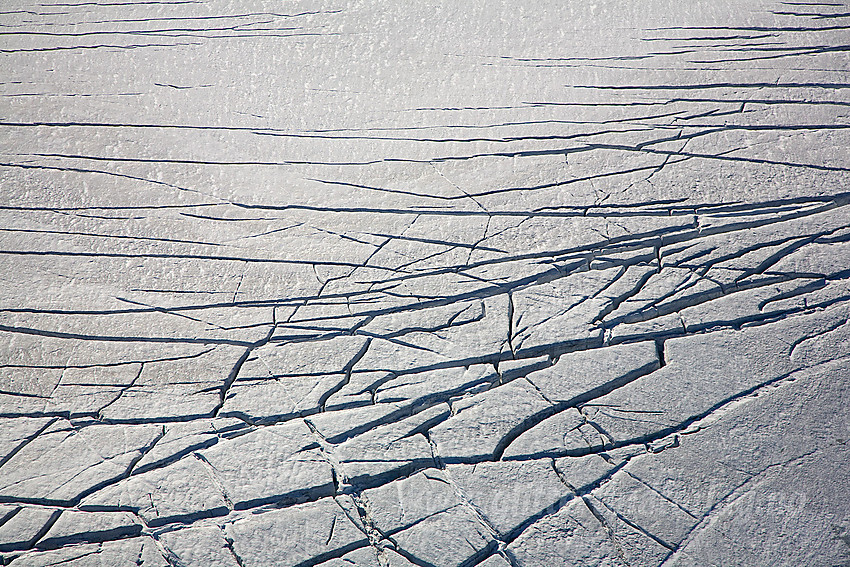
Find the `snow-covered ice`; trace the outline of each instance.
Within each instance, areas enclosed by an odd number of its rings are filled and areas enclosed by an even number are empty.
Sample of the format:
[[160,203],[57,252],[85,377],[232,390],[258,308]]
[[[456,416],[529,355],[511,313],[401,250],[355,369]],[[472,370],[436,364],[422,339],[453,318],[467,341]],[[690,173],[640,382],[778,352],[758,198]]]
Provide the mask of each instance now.
[[3,0],[0,26],[0,564],[15,566],[267,567],[850,566],[850,136],[850,7],[844,2],[609,0],[453,1],[291,0]]

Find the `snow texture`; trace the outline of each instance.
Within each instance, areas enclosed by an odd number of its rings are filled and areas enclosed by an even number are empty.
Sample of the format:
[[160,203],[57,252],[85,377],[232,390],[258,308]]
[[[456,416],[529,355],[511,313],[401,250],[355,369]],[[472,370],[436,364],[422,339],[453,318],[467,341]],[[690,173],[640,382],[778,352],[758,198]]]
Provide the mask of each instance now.
[[0,24],[0,565],[31,566],[259,567],[850,566],[850,65],[850,8],[845,1],[530,0],[526,2],[322,0],[2,0]]

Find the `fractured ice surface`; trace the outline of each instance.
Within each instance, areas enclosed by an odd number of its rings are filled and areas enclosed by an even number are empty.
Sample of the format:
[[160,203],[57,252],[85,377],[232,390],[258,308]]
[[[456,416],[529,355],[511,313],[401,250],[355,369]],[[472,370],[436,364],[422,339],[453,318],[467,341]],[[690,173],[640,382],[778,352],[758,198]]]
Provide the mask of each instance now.
[[839,2],[722,1],[686,4],[665,1],[399,2],[301,0],[61,2],[5,1],[0,20],[0,564],[13,566],[322,567],[850,565],[850,411],[850,229],[847,8]]

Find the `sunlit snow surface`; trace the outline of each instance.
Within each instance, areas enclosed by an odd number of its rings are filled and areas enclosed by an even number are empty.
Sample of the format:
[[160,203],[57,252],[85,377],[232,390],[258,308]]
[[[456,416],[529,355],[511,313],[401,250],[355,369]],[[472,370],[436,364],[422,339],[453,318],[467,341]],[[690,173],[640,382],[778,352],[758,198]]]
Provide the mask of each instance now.
[[228,567],[835,566],[850,565],[850,398],[850,120],[850,8],[845,2],[682,1],[636,0],[485,2],[106,0],[3,0],[0,22],[0,565]]

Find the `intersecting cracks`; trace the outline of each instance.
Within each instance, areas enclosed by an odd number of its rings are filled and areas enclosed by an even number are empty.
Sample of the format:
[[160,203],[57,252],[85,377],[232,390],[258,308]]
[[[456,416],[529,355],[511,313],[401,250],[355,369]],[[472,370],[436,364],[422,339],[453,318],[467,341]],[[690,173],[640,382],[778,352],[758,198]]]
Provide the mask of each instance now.
[[[48,396],[44,396],[45,399],[52,399],[58,389],[62,384],[62,382],[65,377],[65,373],[68,367],[67,364],[71,360],[70,357],[64,366],[63,366],[59,377]],[[9,367],[15,367],[10,365],[8,366],[4,365],[0,365],[0,368]],[[41,397],[42,396],[34,395],[37,397]]]
[[322,412],[326,411],[326,405],[329,398],[344,388],[350,381],[354,366],[364,357],[370,346],[373,340],[370,336],[365,342],[361,348],[342,369],[344,374],[343,378],[334,386],[326,391],[320,398],[318,404]]
[[765,272],[771,267],[795,251],[814,242],[822,237],[830,235],[846,227],[840,227],[835,229],[818,233],[797,239],[792,239],[790,243],[783,247],[754,267],[745,271],[736,279],[736,283],[750,276],[766,273]]
[[139,363],[139,369],[130,382],[122,387],[114,398],[98,409],[98,418],[102,420],[105,410],[115,403],[119,401],[128,390],[132,389],[142,374],[144,369],[144,363]]
[[157,312],[182,318],[209,326],[221,330],[227,330],[222,326],[178,312],[143,302],[115,296],[114,299],[120,302],[149,308]]
[[1,468],[30,443],[37,439],[38,437],[54,424],[60,418],[54,417],[48,421],[33,433],[25,438],[16,446],[5,454],[0,460],[0,468]]
[[[654,149],[649,146],[671,141],[669,137],[647,140],[635,145],[592,143],[573,148],[481,153],[476,154],[443,156],[427,159],[392,158],[376,159],[357,162],[321,162],[292,160],[271,162],[198,160],[192,159],[155,159],[145,158],[45,153],[21,154],[29,156],[66,159],[80,159],[99,162],[156,163],[233,166],[269,166],[273,167],[292,165],[367,165],[392,162],[421,163],[444,162],[474,159],[484,157],[520,157],[606,150],[692,157],[709,160],[784,166],[821,171],[849,171],[844,167],[774,160],[752,157],[726,155],[726,152],[713,154]],[[809,124],[790,126],[768,125],[743,125],[726,124],[722,125],[701,125],[702,129],[686,135],[688,139],[736,130],[755,131],[826,130],[840,130],[847,125]],[[628,170],[600,173],[587,178],[612,176],[654,169],[658,166],[645,166]],[[498,189],[471,194],[470,197],[515,191],[537,189],[533,187]],[[557,186],[580,181],[575,179],[567,182],[560,182],[546,186]]]
[[793,359],[794,352],[799,346],[805,342],[828,334],[838,329],[847,324],[850,319],[844,318],[828,325],[823,329],[811,334],[804,335],[788,345],[789,347],[787,354],[789,358]]
[[166,546],[159,536],[154,532],[150,534],[161,556],[170,567],[185,567],[182,561],[180,561],[179,556]]
[[234,511],[234,504],[228,493],[224,484],[220,477],[218,470],[215,467],[202,453],[198,452],[191,453],[203,466],[209,478],[219,491],[226,506],[229,511]]
[[[780,255],[786,255],[791,252],[789,252],[789,247],[793,246],[797,246],[797,248],[811,242],[815,241],[811,238],[816,238],[820,235],[814,235],[814,237],[810,236],[805,237],[801,240],[794,240],[790,245],[783,247],[778,254]],[[789,356],[794,354],[794,349],[801,343],[807,339],[836,329],[842,325],[846,324],[846,320],[836,324],[832,324],[830,329],[815,334],[809,337],[805,337],[801,339],[795,344],[789,346]],[[358,506],[358,511],[363,510],[361,517],[361,521],[365,526],[368,522],[362,518],[367,515],[367,509],[366,505],[361,501]],[[374,535],[373,533],[373,538],[370,538],[370,544],[373,540],[375,542],[373,545],[377,546],[383,542],[385,544],[387,540],[381,535]],[[509,345],[511,342],[514,334],[511,328],[513,319],[513,314],[511,313],[509,316],[509,331],[508,335],[509,339]],[[757,271],[752,273],[764,272],[767,268],[770,265],[762,263],[754,269]],[[662,265],[660,261],[660,246],[656,246],[655,249],[656,258],[658,259],[658,269],[660,270]],[[247,357],[250,352],[255,348],[262,345],[258,344],[251,346],[248,350],[245,356]],[[349,372],[348,374],[350,378],[350,372],[356,362],[356,360],[347,365]],[[266,340],[268,342],[274,330],[275,321],[273,319],[272,325],[273,325],[269,335]],[[507,293],[511,304],[509,308],[512,312],[513,309],[512,300],[511,295],[509,290]],[[584,499],[589,508],[593,505],[589,498]],[[227,392],[227,386],[223,389],[222,396],[226,398]],[[434,458],[435,462],[440,462],[439,455],[435,454]],[[624,268],[622,266],[619,275],[621,276],[624,272]],[[763,309],[763,308],[766,303],[764,303],[759,306],[759,309]],[[806,290],[816,289],[816,287],[807,287]],[[454,320],[450,319],[448,325],[452,325]],[[695,268],[687,267],[696,273],[697,273]],[[133,380],[133,384],[138,379],[138,375]],[[644,443],[644,440],[641,440],[634,443]],[[682,332],[685,333],[688,331],[683,327]],[[110,403],[106,405],[108,406],[118,400],[117,399]],[[677,291],[681,291],[685,288],[677,288]],[[435,449],[435,445],[432,442],[432,450]],[[123,390],[118,396],[119,398],[123,394]],[[355,328],[352,332],[356,334],[356,325]],[[427,437],[427,431],[422,434]],[[511,343],[511,350],[513,353],[513,346]],[[229,544],[232,548],[232,539]],[[458,317],[459,313],[454,315],[454,317]],[[0,462],[1,467],[5,462]],[[238,369],[236,369],[235,373],[238,374]],[[49,422],[48,426],[53,423],[54,422]],[[367,536],[370,529],[367,529]],[[8,458],[4,458],[7,463]],[[822,285],[820,282],[816,285]],[[639,290],[641,286],[638,286],[638,292]],[[776,300],[776,298],[772,298],[771,300]],[[143,366],[145,363],[139,363]],[[141,373],[141,369],[140,367],[139,373]],[[590,445],[587,449],[591,449]],[[132,474],[132,466],[130,471]],[[105,406],[101,411],[107,407]],[[766,266],[763,269],[762,266]],[[235,295],[234,297],[234,303],[235,301]],[[365,322],[368,318],[364,320]],[[638,419],[637,417],[634,419]],[[601,512],[599,515],[601,516]],[[486,236],[486,229],[485,234]]]
[[601,448],[613,447],[615,440],[604,428],[590,418],[584,409],[596,405],[588,402],[575,406],[581,421],[578,425],[574,427],[580,434],[587,447],[589,454],[598,454],[607,460],[609,460],[604,453],[599,453],[600,442],[596,442],[581,430],[581,426],[586,425],[590,426],[596,433],[601,441]]
[[437,166],[435,162],[430,162],[430,164],[437,174],[461,193],[468,198],[488,216],[482,237],[473,244],[469,251],[465,264],[469,264],[473,253],[477,247],[481,245],[488,238],[488,234],[493,215],[481,202],[454,182],[449,179]]
[[590,500],[587,496],[581,495],[581,499],[587,509],[603,528],[606,533],[608,538],[611,543],[618,558],[623,565],[630,566],[630,564],[626,559],[623,547],[618,538],[613,527],[607,521],[603,515]]
[[249,345],[234,365],[229,374],[225,379],[222,385],[219,396],[219,401],[211,413],[211,417],[217,417],[225,403],[230,389],[236,380],[242,367],[253,351],[269,343],[273,336],[278,326],[276,314],[276,310],[272,308],[272,320],[270,328],[265,337]]
[[[620,265],[618,268],[618,272],[606,283],[591,294],[581,296],[579,300],[569,307],[565,312],[580,306],[590,300],[596,299],[615,284],[620,281],[622,277],[628,272],[628,266],[624,265]],[[604,318],[604,315],[599,314],[591,323],[596,323],[600,318]]]
[[[106,458],[99,454],[96,449],[92,448],[89,444],[85,436],[80,434],[80,428],[72,425],[57,432],[65,432],[65,437],[59,442],[61,443],[74,436],[78,436],[91,452],[101,459],[101,463],[112,459]],[[4,488],[13,487],[34,479],[49,477],[55,471],[40,471],[32,476],[22,478],[12,483],[7,484]],[[60,488],[72,482],[77,477],[88,472],[84,470],[80,470],[74,475],[63,482],[60,486]]]
[[[373,321],[375,317],[366,317],[350,329],[349,334],[365,336],[371,338],[385,340],[399,344],[403,344],[412,348],[425,348],[394,340],[412,333],[429,333],[439,337],[441,331],[483,321],[486,317],[486,307],[484,303],[479,303],[471,303],[462,307],[447,318],[445,322],[428,326],[412,326],[400,328],[393,331],[378,333],[361,330],[362,327]],[[474,312],[475,308],[480,306],[480,311]]]
[[160,430],[155,437],[151,440],[149,444],[138,450],[138,455],[131,460],[127,468],[121,478],[123,479],[131,476],[139,462],[164,438],[167,432],[165,425],[160,426]]
[[[645,321],[676,312],[684,308],[703,304],[718,297],[729,296],[752,289],[763,288],[777,283],[789,281],[793,277],[780,274],[758,281],[738,282],[732,288],[704,275],[711,268],[704,266],[697,268],[685,267],[698,278],[680,284],[677,288],[650,302],[639,310],[606,322],[606,326],[615,326],[624,321],[632,322]],[[819,307],[823,308],[843,300],[841,297],[813,305],[804,302],[802,306],[790,307],[778,312],[769,313],[716,323],[727,328],[739,329],[745,325],[766,324],[794,314],[810,313]],[[696,294],[665,303],[663,301],[695,286],[702,279],[716,284],[716,290]],[[796,290],[762,302],[759,307],[760,312],[770,302],[798,295]],[[822,287],[824,281],[821,275],[807,290]],[[705,331],[709,329],[688,329],[683,327],[685,333]]]
[[[559,480],[568,490],[567,494],[546,509],[528,519],[503,538],[505,544],[509,544],[515,541],[531,527],[544,518],[553,516],[557,513],[567,504],[576,498],[581,498],[596,519],[601,522],[615,547],[615,551],[621,550],[618,540],[614,539],[614,532],[603,518],[593,506],[588,496],[601,486],[609,482],[612,477],[626,466],[635,455],[629,455],[616,462],[603,452],[596,454],[611,465],[611,469],[585,486],[577,487],[572,484],[565,473],[559,469],[554,459],[549,460],[550,465]],[[513,555],[509,550],[502,555],[514,566],[516,565]]]
[[246,567],[246,566],[242,558],[237,553],[234,548],[235,540],[227,535],[223,527],[219,527],[222,533],[222,536],[225,542],[225,546],[228,550],[238,567]]
[[[724,286],[706,275],[710,268],[708,267],[699,267],[695,268],[688,268],[695,278],[689,278],[671,290],[654,298],[641,307],[640,310],[629,315],[631,319],[644,318],[651,318],[651,315],[659,312],[658,306],[672,297],[679,295],[688,290],[698,285],[701,280],[709,281],[717,285],[718,289],[723,290]],[[709,292],[704,299],[707,300],[714,299]],[[661,269],[660,266],[656,274],[660,273]]]
[[[631,182],[621,193],[627,193],[633,187],[640,182],[647,183],[653,186],[652,178],[657,174],[664,170],[668,164],[673,165],[687,161],[694,156],[682,156],[681,154],[692,138],[687,138],[675,153],[669,153],[664,156],[660,164],[649,172],[642,180]],[[684,130],[680,129],[675,139],[680,139],[683,134]],[[611,195],[607,193],[604,200],[597,202],[596,206],[600,205]],[[679,117],[675,117],[673,120],[679,120]]]
[[[729,406],[740,400],[753,395],[760,389],[777,381],[773,381],[761,385],[752,391],[746,392],[733,398],[718,406],[703,417],[700,421],[696,422],[691,421],[687,424],[687,432],[681,429],[686,426],[686,423],[677,429],[684,433],[688,433],[697,431],[707,423],[717,418],[718,414],[725,413]],[[345,476],[340,467],[335,469],[334,475],[337,480],[338,493],[348,493],[351,489],[345,480]],[[420,433],[428,440],[432,450],[432,455],[435,462],[439,468],[445,468],[442,460],[437,452],[437,446],[430,440],[427,430]],[[610,476],[610,474],[605,477],[598,480],[592,486],[584,487],[579,490],[580,494],[588,494],[596,487],[605,482]],[[332,445],[323,439],[325,438],[320,438],[321,445],[330,452],[332,449]],[[646,441],[642,440],[625,444],[617,444],[618,446],[639,445],[645,445]],[[591,451],[591,453],[598,454],[607,460],[604,451],[599,452]],[[778,381],[789,381],[789,376],[781,377]],[[618,470],[622,467],[622,463],[615,468]],[[360,505],[366,509],[365,504],[361,502]],[[342,479],[342,486],[339,485],[339,479]],[[310,423],[307,428],[316,429],[311,427],[312,423]],[[653,452],[648,447],[646,451]],[[378,540],[384,542],[386,538]],[[626,462],[631,458],[627,457]],[[305,418],[305,422],[310,421]],[[510,535],[517,535],[518,537],[519,533]],[[666,434],[670,432],[661,432]],[[512,536],[510,540],[515,539]]]
[[700,520],[700,518],[675,500],[669,497],[651,485],[632,473],[625,467],[621,472],[647,488],[661,498],[677,508],[684,513],[696,520]]
[[[389,561],[385,552],[386,547],[395,548],[395,542],[385,536],[376,526],[369,512],[369,506],[367,501],[360,490],[351,483],[341,463],[334,454],[333,445],[328,441],[308,418],[302,418],[317,444],[323,459],[330,465],[335,492],[334,501],[351,523],[367,537],[370,546],[375,549],[380,567],[389,567]],[[340,504],[337,498],[344,495],[350,497],[358,514],[358,518],[352,518],[348,509]],[[333,524],[328,540],[332,539],[333,531]]]
[[[648,271],[640,277],[631,288],[619,296],[612,299],[607,306],[602,309],[591,321],[592,325],[600,322],[611,313],[615,311],[625,302],[641,293],[652,277],[659,272]],[[658,269],[660,272],[660,264]]]
[[[490,217],[489,215],[485,227],[484,235],[474,243],[470,244],[459,242],[451,242],[443,240],[425,239],[404,238],[400,235],[391,237],[393,239],[400,239],[417,241],[440,245],[445,247],[445,249],[436,251],[419,258],[415,258],[404,263],[396,265],[393,269],[394,271],[405,272],[413,265],[427,261],[449,253],[458,248],[464,248],[468,249],[467,257],[464,265],[469,265],[473,253],[477,250],[482,250],[500,253],[505,253],[504,250],[489,247],[481,246],[482,243],[488,239],[487,234],[490,224]],[[458,265],[452,268],[452,272],[459,273],[463,265]],[[432,270],[426,269],[424,270],[419,270],[418,273],[428,275]],[[417,271],[414,271],[410,276],[415,276]],[[392,286],[383,289],[385,290],[392,289]],[[370,291],[375,285],[370,285]]]
[[760,302],[758,305],[759,312],[763,312],[767,306],[778,301],[799,297],[803,306],[806,307],[808,302],[806,294],[824,289],[828,284],[826,278],[814,280],[791,290],[777,294]]
[[[624,549],[618,538],[614,529],[591,499],[592,493],[601,486],[610,481],[615,474],[625,474],[650,490],[694,519],[699,519],[689,511],[637,477],[631,474],[626,467],[633,458],[640,453],[625,456],[619,463],[602,451],[598,455],[613,467],[604,475],[586,487],[578,488],[569,483],[566,477],[558,468],[554,458],[551,462],[552,467],[555,471],[563,484],[569,488],[573,494],[580,497],[585,506],[602,526],[606,532],[619,558],[625,565],[629,565],[625,557]],[[669,543],[651,533],[618,512],[607,507],[602,501],[595,501],[605,507],[621,521],[651,540],[672,552],[678,547]]]
[[[353,240],[362,244],[367,244],[375,248],[358,266],[353,266],[347,274],[330,279],[323,283],[321,288],[315,297],[318,299],[327,283],[333,280],[347,279],[352,277],[358,269],[369,267],[369,262],[378,254],[383,250],[385,246],[397,238],[402,237],[416,222],[420,218],[420,214],[415,214],[405,227],[400,231],[398,235],[382,235],[384,239],[380,244],[376,245],[372,243],[357,240],[352,237],[341,235],[339,236]],[[415,260],[408,263],[393,268],[393,272],[403,271],[405,267],[421,260]],[[350,310],[350,298],[347,294],[345,298]],[[367,290],[371,292],[376,284],[370,284]]]
[[[416,264],[428,261],[447,254],[452,251],[455,247],[449,247],[442,250],[439,250],[419,258],[415,258],[406,262],[396,265],[392,270],[399,272],[406,272],[412,275],[416,275],[416,270],[408,271],[408,268]],[[394,285],[389,285],[380,290],[381,293],[389,294],[389,291],[399,284]],[[374,283],[369,285],[370,292],[375,287]],[[429,270],[425,269],[423,273],[428,273]]]
[[[685,156],[672,162],[671,163],[671,158],[676,157],[676,154],[666,154],[664,157],[660,165],[649,173],[649,175],[644,178],[644,181],[652,185],[652,177],[663,170],[669,163],[677,164],[691,159],[691,156]],[[681,155],[681,154],[692,139],[688,137],[677,151],[677,154]],[[676,138],[681,138],[683,130],[680,130]]]
[[[134,450],[137,454],[131,458],[123,471],[96,484],[80,492],[68,500],[61,500],[49,501],[45,499],[43,503],[50,506],[56,506],[58,512],[78,506],[83,499],[103,489],[113,485],[131,476],[136,466],[164,437],[167,429],[162,425],[157,435],[143,447]],[[73,482],[74,478],[89,472],[83,469],[59,485],[57,489]],[[79,429],[75,427],[69,432],[68,436],[79,434]],[[107,458],[101,457],[103,463],[116,457]],[[88,444],[85,436],[80,436],[84,443]],[[88,447],[93,453],[98,454],[94,448]],[[35,477],[46,476],[51,473],[44,473]],[[30,502],[34,504],[43,502]]]
[[755,472],[747,473],[747,478],[727,492],[723,498],[717,500],[701,517],[697,518],[699,522],[687,531],[680,544],[671,549],[661,565],[662,567],[674,559],[677,553],[689,545],[697,535],[711,526],[728,540],[737,542],[736,549],[749,552],[756,557],[760,551],[748,547],[740,541],[740,538],[733,536],[720,525],[714,522],[717,515],[747,493],[747,487],[754,483],[759,481],[775,469],[786,469],[789,465],[803,461],[831,447],[816,447],[808,451],[784,461],[772,463]]
[[[659,452],[665,448],[678,446],[674,435],[682,435],[696,432],[706,427],[740,405],[758,396],[766,390],[791,384],[796,380],[796,374],[802,370],[795,370],[770,378],[754,386],[730,395],[699,414],[693,415],[677,424],[657,429],[654,433],[631,439],[617,440],[592,420],[586,418],[586,423],[595,428],[605,442],[600,449],[588,444],[588,450],[580,451],[570,450],[562,451],[556,450],[543,453],[518,456],[511,456],[511,460],[527,460],[546,457],[584,456],[590,454],[602,454],[611,449],[635,448],[645,452]],[[623,414],[629,414],[636,417],[617,416],[617,418],[632,421],[643,421],[653,424],[657,424],[650,420],[645,420],[637,416],[659,414],[654,410],[630,410],[617,406],[596,404],[591,401],[580,404],[580,409],[588,407],[602,407],[611,408]],[[667,438],[673,439],[668,443],[663,443],[659,446],[652,444]],[[805,368],[812,368],[826,364],[831,361],[827,361]]]
[[[449,484],[461,504],[475,519],[478,524],[482,526],[492,541],[496,543],[496,550],[510,563],[512,567],[517,567],[515,561],[507,554],[504,551],[508,543],[481,509],[467,496],[465,492],[453,479],[450,472],[446,467],[444,461],[441,457],[436,443],[431,437],[427,429],[421,432],[421,433],[428,443],[431,450],[432,459],[439,470],[444,473],[446,479],[431,479],[434,480],[440,480]],[[492,555],[491,551],[487,556]],[[426,474],[426,478],[430,478]]]
[[[390,278],[383,281],[384,285],[409,278],[450,273],[457,273],[468,275],[461,268],[465,270],[507,262],[561,256],[565,254],[587,252],[594,250],[598,253],[632,249],[650,244],[659,238],[659,231],[647,233],[626,238],[616,238],[607,244],[607,250],[599,249],[599,244],[577,247],[571,249],[528,254],[521,254],[506,258],[486,260],[469,265],[448,266],[406,276]],[[680,230],[668,231],[670,242],[685,242],[705,236],[727,233],[745,228],[753,228],[796,219],[835,208],[846,204],[848,195],[832,197],[815,208],[803,211],[795,211],[775,217],[739,223],[729,226],[714,227],[695,232],[685,227],[684,233]],[[192,309],[202,309],[219,305],[233,305],[228,303],[171,308],[168,310],[181,311]],[[254,302],[242,302],[246,305],[265,305],[269,304],[280,305],[281,301],[265,300]],[[293,298],[292,303],[311,301],[312,297]],[[110,310],[111,311],[83,312],[78,313],[111,313],[120,311]],[[66,310],[61,313],[72,313]],[[346,298],[352,294],[345,294]]]
[[[595,298],[606,289],[612,285],[613,281],[607,283],[600,289],[591,294],[581,295],[571,301],[573,303],[565,303],[560,306],[550,315],[533,323],[514,330],[513,334],[515,336],[526,331],[533,326],[538,326],[562,316],[591,299]],[[556,293],[535,292],[535,294],[525,296],[525,301],[531,303],[549,306],[556,301],[564,299]],[[523,315],[521,314],[516,318],[515,325],[517,326],[523,321]],[[587,270],[580,267],[580,268],[565,275],[572,275]],[[621,266],[621,271],[617,276],[618,279],[625,272],[625,268]],[[506,294],[510,298],[512,295],[510,288]],[[512,299],[510,299],[511,305],[511,310],[513,310]]]
[[599,235],[606,242],[610,241],[612,237],[611,231],[609,230],[612,225],[620,229],[624,233],[630,235],[631,231],[623,224],[603,216],[605,224],[601,229],[591,226],[589,229]]
[[[470,262],[473,254],[477,249],[483,249],[482,244],[488,240],[489,236],[488,236],[493,216],[488,212],[486,223],[482,235],[479,239],[475,241],[469,249],[465,263],[468,266]],[[505,251],[499,250],[498,252],[506,253]],[[487,250],[494,250],[491,248],[487,248]]]

